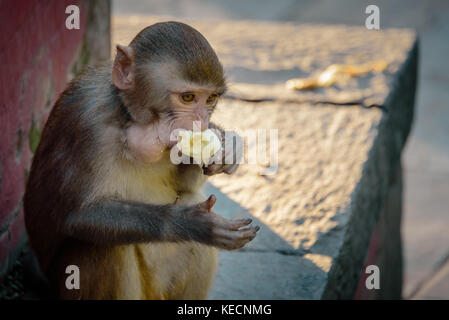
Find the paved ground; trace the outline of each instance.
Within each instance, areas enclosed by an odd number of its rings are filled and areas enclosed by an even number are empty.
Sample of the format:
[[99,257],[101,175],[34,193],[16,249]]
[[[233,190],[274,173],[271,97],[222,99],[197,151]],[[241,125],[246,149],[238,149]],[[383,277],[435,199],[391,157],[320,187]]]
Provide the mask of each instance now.
[[414,128],[403,159],[405,172],[404,216],[402,233],[405,251],[405,280],[403,294],[404,298],[426,298],[449,299],[449,234],[447,230],[449,223],[449,197],[445,196],[449,193],[449,89],[449,65],[445,62],[449,53],[449,42],[447,38],[449,31],[449,2],[442,0],[421,1],[417,0],[397,1],[373,1],[367,2],[356,0],[333,1],[329,0],[311,0],[299,1],[289,0],[271,1],[267,0],[229,1],[216,1],[185,0],[177,1],[134,0],[130,1],[114,1],[114,14],[139,14],[166,15],[181,18],[206,19],[246,19],[292,21],[300,23],[320,23],[364,25],[365,16],[364,9],[369,4],[376,4],[380,7],[381,21],[381,28],[398,27],[412,27],[417,29],[421,38],[421,53],[419,86],[416,103],[416,118]]

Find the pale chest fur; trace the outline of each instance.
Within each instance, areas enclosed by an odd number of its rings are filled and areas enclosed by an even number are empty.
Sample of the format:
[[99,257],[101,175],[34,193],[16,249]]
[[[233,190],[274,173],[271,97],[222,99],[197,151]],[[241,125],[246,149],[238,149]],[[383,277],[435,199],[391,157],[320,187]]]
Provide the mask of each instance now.
[[[183,243],[159,243],[137,244],[122,247],[122,259],[126,266],[127,273],[122,274],[121,286],[122,299],[159,298],[204,298],[212,280],[216,265],[216,250],[212,247],[193,242],[185,242]],[[102,173],[104,178],[98,188],[92,193],[93,197],[103,196],[112,197],[152,204],[166,204],[191,205],[196,204],[206,199],[202,192],[202,187],[205,181],[199,166],[173,166],[168,159],[164,159],[149,167],[122,164],[107,172]]]
[[202,169],[196,165],[187,165],[176,166],[171,163],[168,154],[160,161],[149,166],[137,165],[134,163],[121,162],[103,166],[105,168],[109,168],[105,171],[99,169],[98,173],[102,176],[101,181],[96,187],[91,194],[91,198],[104,197],[111,197],[157,205],[166,204],[195,204],[205,200],[201,190],[207,178],[202,174]]

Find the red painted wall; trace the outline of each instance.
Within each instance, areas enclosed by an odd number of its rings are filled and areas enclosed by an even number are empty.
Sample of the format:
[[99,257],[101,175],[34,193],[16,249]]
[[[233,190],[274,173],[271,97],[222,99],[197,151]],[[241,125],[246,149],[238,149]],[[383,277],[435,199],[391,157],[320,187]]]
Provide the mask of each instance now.
[[367,267],[370,265],[378,265],[381,248],[381,240],[379,236],[379,230],[380,226],[378,222],[371,236],[370,242],[367,254],[364,265],[361,271],[361,276],[353,299],[360,300],[371,300],[376,298],[376,290],[374,289],[368,290],[366,287],[366,281],[369,275],[365,272]]
[[[30,143],[34,142],[30,136],[38,136],[53,104],[66,85],[71,68],[82,43],[86,31],[87,9],[86,2],[73,0],[48,0],[44,1],[28,0],[5,0],[0,2],[0,23],[1,27],[0,38],[0,134],[0,279],[14,260],[24,236],[24,220],[21,200],[24,194],[26,176],[31,163],[32,153]],[[80,29],[66,30],[65,21],[68,16],[64,9],[71,4],[78,5],[80,9]]]

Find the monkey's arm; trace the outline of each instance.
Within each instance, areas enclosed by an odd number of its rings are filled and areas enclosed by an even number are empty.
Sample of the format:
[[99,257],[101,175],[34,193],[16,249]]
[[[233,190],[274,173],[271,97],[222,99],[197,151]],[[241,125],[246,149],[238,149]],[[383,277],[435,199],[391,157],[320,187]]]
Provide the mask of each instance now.
[[251,223],[251,219],[228,220],[210,211],[216,198],[212,196],[204,202],[194,206],[160,205],[153,205],[135,202],[116,200],[106,200],[87,206],[79,212],[69,214],[65,220],[61,229],[63,233],[77,239],[98,244],[114,245],[136,243],[169,241],[167,242],[195,241],[229,250],[240,248],[255,237],[258,227],[239,229]]

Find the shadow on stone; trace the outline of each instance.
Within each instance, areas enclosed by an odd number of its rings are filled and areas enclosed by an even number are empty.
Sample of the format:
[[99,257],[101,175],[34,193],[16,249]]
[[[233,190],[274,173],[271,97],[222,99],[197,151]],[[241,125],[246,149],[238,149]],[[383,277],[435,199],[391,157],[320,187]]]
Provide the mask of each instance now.
[[228,197],[212,184],[208,183],[205,188],[205,195],[216,194],[217,202],[213,210],[227,218],[233,219],[251,216],[253,223],[261,227],[256,238],[244,248],[234,251],[219,251],[218,270],[209,299],[319,299],[324,289],[325,278],[328,272],[318,265],[315,260],[319,255],[313,257],[305,251],[295,249],[283,239],[239,204]]

